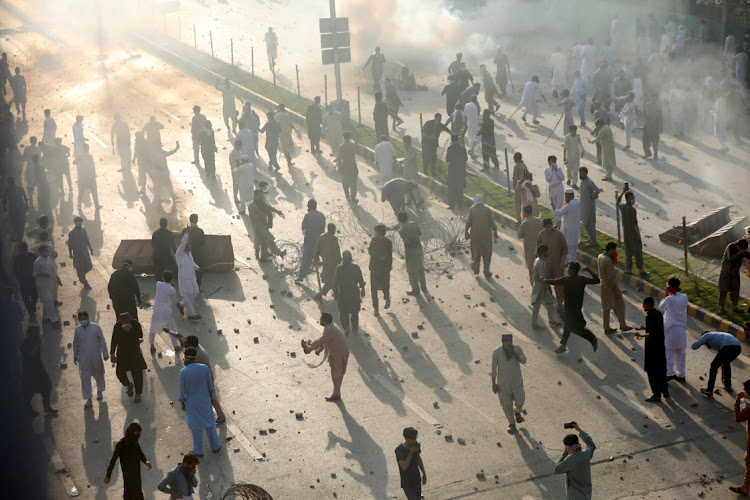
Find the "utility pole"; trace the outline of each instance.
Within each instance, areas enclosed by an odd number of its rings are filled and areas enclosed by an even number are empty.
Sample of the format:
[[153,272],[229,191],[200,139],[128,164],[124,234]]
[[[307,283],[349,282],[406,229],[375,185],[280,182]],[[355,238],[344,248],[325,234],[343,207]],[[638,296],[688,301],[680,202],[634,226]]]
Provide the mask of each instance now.
[[336,22],[336,11],[335,0],[330,0],[329,4],[330,6],[330,16],[332,20],[333,39],[334,59],[335,84],[336,88],[336,99],[339,103],[342,99],[341,79],[339,58],[338,51],[338,46]]

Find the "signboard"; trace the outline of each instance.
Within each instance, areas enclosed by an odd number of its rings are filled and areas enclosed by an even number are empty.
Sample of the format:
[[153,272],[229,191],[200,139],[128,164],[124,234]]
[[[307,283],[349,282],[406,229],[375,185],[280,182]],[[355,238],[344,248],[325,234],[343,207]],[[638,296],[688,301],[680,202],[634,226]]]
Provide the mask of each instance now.
[[336,34],[330,33],[325,33],[320,35],[321,39],[321,49],[332,48],[337,48],[350,47],[350,32],[337,32]]
[[[338,33],[348,32],[349,30],[348,18],[344,17],[345,18],[336,18],[333,20],[330,18],[320,18],[320,33],[333,33],[334,31]],[[334,28],[334,23],[331,21],[335,21],[335,31]]]
[[[349,48],[341,48],[337,49],[322,49],[322,62],[324,65],[327,64],[342,63],[351,62],[351,53]],[[338,53],[338,59],[337,62],[334,58],[334,53]]]

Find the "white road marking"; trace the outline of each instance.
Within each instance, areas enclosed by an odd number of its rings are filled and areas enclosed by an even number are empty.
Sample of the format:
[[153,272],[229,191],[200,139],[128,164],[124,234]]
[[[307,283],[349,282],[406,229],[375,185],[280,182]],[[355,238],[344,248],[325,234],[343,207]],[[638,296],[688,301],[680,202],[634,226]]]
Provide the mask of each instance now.
[[641,413],[651,419],[656,420],[655,415],[642,406],[636,403],[629,399],[623,394],[607,385],[604,385],[600,387],[602,391],[607,393],[616,399]]
[[377,374],[374,378],[384,387],[418,415],[425,421],[430,424],[437,427],[441,427],[440,423],[426,411],[419,406],[404,393],[387,380],[384,376]]
[[51,441],[49,437],[44,437],[43,443],[52,463],[55,474],[60,480],[67,493],[72,497],[77,497],[79,492],[54,445]]
[[[101,146],[105,149],[109,149],[109,146],[106,144],[93,133],[94,132],[87,128],[87,132],[86,136],[91,138]],[[75,121],[75,117],[69,113],[68,112],[64,112],[63,114],[68,117],[72,120]]]
[[252,457],[256,461],[263,461],[264,459],[263,455],[254,447],[252,443],[239,429],[236,425],[227,418],[226,423],[227,428],[235,437],[245,449]]
[[177,116],[172,113],[165,108],[157,108],[158,110],[162,112],[166,115],[170,117],[176,121],[181,121],[180,117]]

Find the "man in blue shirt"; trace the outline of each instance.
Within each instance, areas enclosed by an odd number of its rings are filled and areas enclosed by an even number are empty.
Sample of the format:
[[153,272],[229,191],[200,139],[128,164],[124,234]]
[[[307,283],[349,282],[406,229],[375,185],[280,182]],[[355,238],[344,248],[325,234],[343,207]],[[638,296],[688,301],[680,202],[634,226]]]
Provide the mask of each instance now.
[[710,366],[708,385],[705,389],[701,388],[700,391],[706,398],[713,398],[713,390],[717,373],[719,366],[722,366],[722,381],[727,392],[733,392],[731,385],[731,362],[738,357],[741,352],[741,345],[739,340],[731,334],[720,332],[705,332],[700,339],[692,344],[692,349],[696,350],[705,344],[711,349],[717,351],[716,355]]
[[586,444],[586,450],[582,449],[578,437],[574,434],[567,434],[563,441],[565,449],[555,468],[555,474],[566,474],[566,499],[571,500],[590,500],[592,496],[592,485],[590,463],[596,446],[591,437],[585,432],[581,430],[577,423],[573,422],[574,428]]

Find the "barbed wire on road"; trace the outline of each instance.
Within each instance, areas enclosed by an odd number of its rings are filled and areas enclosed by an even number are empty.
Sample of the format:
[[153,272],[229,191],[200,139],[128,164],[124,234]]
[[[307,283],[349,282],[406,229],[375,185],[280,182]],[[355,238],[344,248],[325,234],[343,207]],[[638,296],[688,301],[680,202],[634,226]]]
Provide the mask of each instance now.
[[221,498],[221,500],[230,500],[234,499],[239,500],[270,500],[272,499],[271,495],[262,488],[253,484],[235,483],[225,492]]
[[[464,251],[466,244],[464,237],[465,218],[457,216],[446,216],[435,219],[417,218],[420,227],[426,272],[442,274],[451,271],[455,266],[454,257]],[[359,249],[364,253],[375,226],[385,219],[387,211],[381,209],[377,219],[371,212],[366,212],[363,217],[359,217],[351,210],[333,211],[328,219],[337,225],[337,235],[342,249]],[[287,240],[276,240],[279,249],[286,252],[285,257],[276,260],[279,272],[287,276],[299,274],[303,250],[303,243]],[[398,226],[386,226],[388,236],[392,239],[394,253],[403,259],[405,255],[403,242],[398,231]]]

